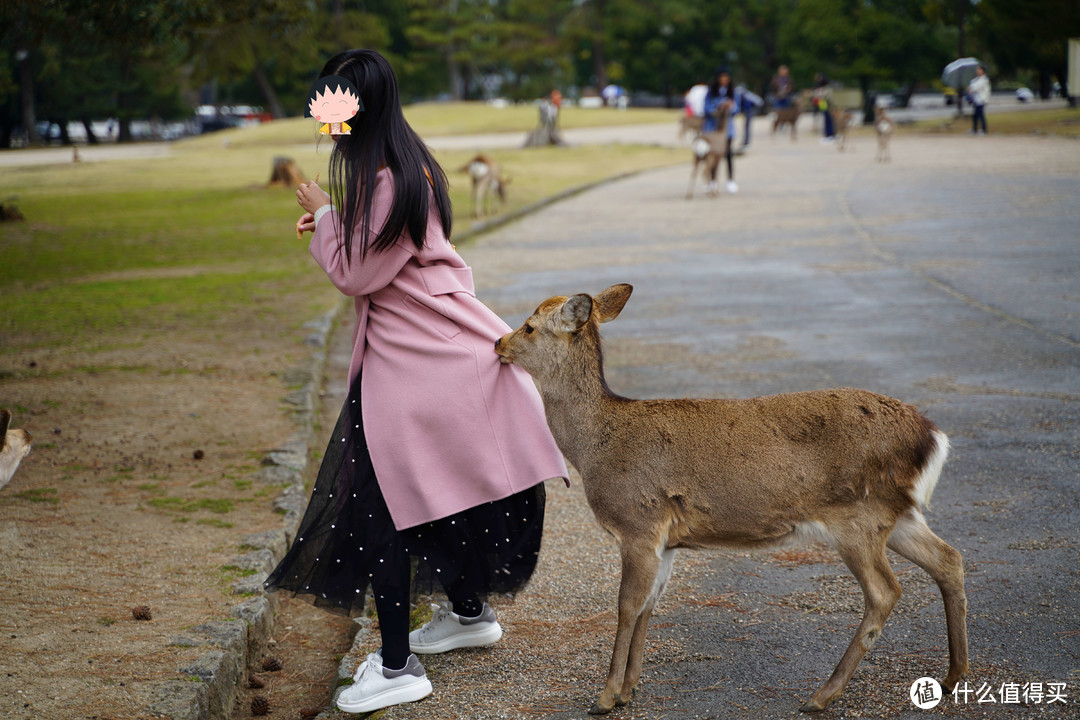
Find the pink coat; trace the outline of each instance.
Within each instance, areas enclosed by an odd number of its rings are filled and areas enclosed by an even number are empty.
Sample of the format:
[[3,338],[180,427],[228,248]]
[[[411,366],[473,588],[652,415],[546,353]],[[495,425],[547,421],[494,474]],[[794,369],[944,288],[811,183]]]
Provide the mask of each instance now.
[[[433,202],[425,245],[419,251],[406,235],[385,252],[369,252],[361,262],[359,227],[354,233],[353,256],[347,265],[335,209],[319,218],[309,249],[312,255],[341,293],[354,297],[357,317],[349,376],[351,383],[363,367],[361,395],[364,430],[376,476],[396,527],[401,530],[517,493],[556,476],[569,483],[566,465],[546,423],[542,402],[530,376],[517,366],[500,364],[493,342],[511,329],[476,297],[471,271],[443,234]],[[378,173],[371,209],[371,239],[387,220],[393,197],[393,174],[387,168]]]

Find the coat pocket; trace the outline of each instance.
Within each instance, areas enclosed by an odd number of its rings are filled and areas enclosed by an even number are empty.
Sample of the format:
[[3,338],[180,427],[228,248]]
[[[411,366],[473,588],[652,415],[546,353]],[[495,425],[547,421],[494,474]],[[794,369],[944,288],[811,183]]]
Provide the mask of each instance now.
[[433,330],[450,340],[456,338],[462,331],[461,327],[438,309],[432,306],[438,302],[433,298],[415,298],[409,295],[404,295],[403,302],[413,316],[416,322]]
[[419,268],[419,273],[429,294],[433,297],[456,292],[463,292],[475,297],[472,269],[468,267],[459,268],[446,265],[434,265]]

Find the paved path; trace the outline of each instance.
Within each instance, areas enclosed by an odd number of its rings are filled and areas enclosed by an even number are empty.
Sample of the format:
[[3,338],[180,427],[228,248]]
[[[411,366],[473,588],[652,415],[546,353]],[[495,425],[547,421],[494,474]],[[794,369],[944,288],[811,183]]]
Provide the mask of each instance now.
[[[1080,702],[1080,585],[1076,540],[1080,519],[1080,197],[1080,143],[1050,138],[898,137],[891,165],[877,165],[869,138],[842,154],[813,140],[764,142],[737,163],[738,195],[684,200],[688,167],[651,172],[567,200],[472,243],[462,251],[475,269],[480,296],[515,326],[544,298],[631,282],[636,291],[619,319],[606,327],[609,384],[618,393],[639,397],[702,395],[744,396],[845,385],[866,387],[917,403],[951,437],[954,449],[927,517],[932,527],[965,555],[973,688],[1029,682],[1066,682],[1069,706],[966,704],[949,708],[965,717],[1073,717]],[[783,562],[748,553],[688,554],[676,567],[672,601],[660,603],[640,696],[616,717],[789,717],[829,674],[858,622],[859,593],[839,562]],[[918,717],[906,694],[919,675],[942,676],[947,665],[943,617],[936,589],[912,566],[896,562],[906,594],[839,705],[868,717]],[[592,685],[564,693],[567,705],[598,694],[607,664],[597,664]],[[574,531],[556,511],[548,522],[549,547]],[[713,603],[679,604],[686,595],[715,599]],[[549,717],[580,717],[580,705]],[[693,571],[680,580],[680,564],[689,562]]]

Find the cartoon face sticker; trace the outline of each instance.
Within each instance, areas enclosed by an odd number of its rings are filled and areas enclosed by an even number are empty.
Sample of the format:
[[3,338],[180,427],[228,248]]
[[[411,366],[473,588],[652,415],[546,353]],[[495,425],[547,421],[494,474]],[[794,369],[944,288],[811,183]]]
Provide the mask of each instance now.
[[315,82],[310,91],[305,116],[312,117],[323,124],[319,133],[333,135],[350,134],[351,129],[346,122],[364,109],[363,104],[353,85],[346,79],[340,76],[332,75],[321,78]]

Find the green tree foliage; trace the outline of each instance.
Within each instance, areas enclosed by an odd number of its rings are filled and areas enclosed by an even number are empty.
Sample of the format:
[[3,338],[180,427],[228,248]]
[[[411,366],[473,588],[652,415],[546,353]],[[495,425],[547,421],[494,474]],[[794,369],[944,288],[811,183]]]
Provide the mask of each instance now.
[[60,122],[118,117],[126,128],[130,118],[189,116],[202,88],[217,88],[217,101],[262,105],[278,116],[300,113],[310,84],[328,57],[349,47],[369,47],[385,53],[397,71],[405,100],[416,100],[446,94],[456,98],[480,98],[496,93],[520,100],[540,96],[558,88],[568,95],[589,86],[599,90],[611,82],[676,100],[691,84],[708,80],[720,65],[728,66],[737,81],[762,94],[779,63],[790,65],[798,87],[807,87],[816,73],[869,90],[930,84],[965,41],[1003,73],[1035,70],[1044,78],[1064,75],[1065,37],[1080,35],[1080,5],[1074,0],[617,0],[147,0],[22,0],[0,4],[0,145],[15,126],[33,126],[34,117]]
[[1067,71],[1067,43],[1069,38],[1080,37],[1080,3],[1075,0],[1027,0],[1020,2],[1009,0],[982,0],[975,23],[977,35],[999,72],[1012,74],[1025,69],[1035,72],[1038,77],[1040,93],[1045,97],[1049,96],[1050,80],[1054,76],[1065,87]]

